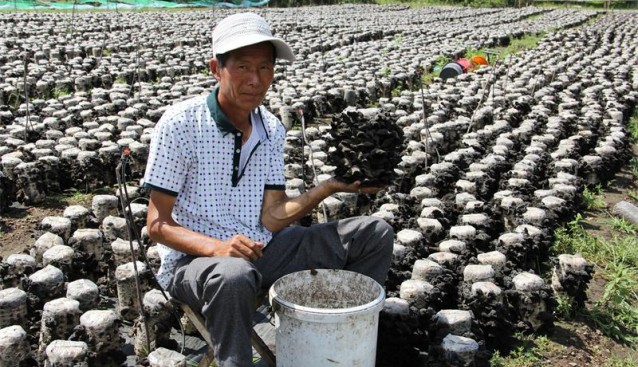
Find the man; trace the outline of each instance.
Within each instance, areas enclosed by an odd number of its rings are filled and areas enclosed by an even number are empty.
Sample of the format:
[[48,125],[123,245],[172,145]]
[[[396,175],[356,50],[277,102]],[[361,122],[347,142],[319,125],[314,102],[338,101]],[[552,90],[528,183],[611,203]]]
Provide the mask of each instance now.
[[203,315],[215,347],[217,366],[249,366],[253,364],[250,336],[256,294],[282,276],[297,271],[315,268],[340,268],[364,273],[383,284],[390,264],[394,234],[390,226],[381,220],[367,217],[353,218],[307,227],[287,226],[311,211],[325,198],[337,192],[354,192],[375,193],[379,188],[362,188],[359,182],[348,184],[332,179],[325,181],[297,198],[288,198],[285,193],[283,150],[285,131],[280,121],[260,105],[273,79],[276,57],[294,61],[292,50],[285,42],[273,36],[265,20],[254,13],[241,13],[222,19],[213,31],[213,58],[210,62],[210,70],[219,83],[210,95],[198,97],[176,104],[167,110],[155,128],[144,182],[151,190],[147,221],[150,238],[157,242],[162,262],[157,281],[173,295]]

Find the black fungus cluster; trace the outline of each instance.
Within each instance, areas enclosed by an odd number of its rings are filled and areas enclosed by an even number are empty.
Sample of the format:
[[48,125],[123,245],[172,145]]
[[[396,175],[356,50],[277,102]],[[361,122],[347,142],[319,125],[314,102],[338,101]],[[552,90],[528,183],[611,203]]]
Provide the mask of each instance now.
[[356,110],[347,110],[333,118],[331,131],[333,150],[329,155],[328,160],[329,164],[335,166],[335,178],[345,182],[361,181],[363,186],[385,186],[393,184],[398,175],[395,169],[401,160],[401,154],[405,147],[403,131],[387,113],[380,113],[372,118],[368,118]]

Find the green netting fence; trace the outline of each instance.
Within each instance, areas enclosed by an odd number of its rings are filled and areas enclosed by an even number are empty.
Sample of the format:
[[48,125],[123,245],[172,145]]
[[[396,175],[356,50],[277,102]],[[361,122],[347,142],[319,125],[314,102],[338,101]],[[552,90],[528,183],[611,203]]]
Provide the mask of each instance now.
[[53,10],[90,9],[127,9],[150,8],[169,8],[192,7],[255,7],[267,5],[270,0],[233,0],[229,1],[211,0],[196,0],[184,2],[177,2],[158,0],[77,0],[70,2],[15,0],[17,1],[0,1],[0,10],[44,10],[48,9]]

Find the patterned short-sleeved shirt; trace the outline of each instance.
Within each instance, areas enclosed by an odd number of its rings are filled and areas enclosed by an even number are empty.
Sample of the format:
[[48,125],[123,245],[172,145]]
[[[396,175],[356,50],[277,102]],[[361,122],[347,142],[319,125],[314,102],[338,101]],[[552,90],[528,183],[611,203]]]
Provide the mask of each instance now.
[[[242,133],[234,128],[217,104],[217,88],[207,96],[200,96],[171,106],[164,114],[156,126],[153,134],[145,176],[145,186],[177,197],[172,216],[178,224],[192,230],[224,241],[240,233],[256,241],[268,243],[273,235],[260,223],[264,189],[285,190],[283,151],[285,130],[280,121],[263,107],[259,107],[251,114],[252,134],[258,134],[259,140],[251,152],[244,167],[240,165]],[[176,262],[185,254],[158,243],[161,266],[157,275],[160,286],[167,288],[172,279]]]

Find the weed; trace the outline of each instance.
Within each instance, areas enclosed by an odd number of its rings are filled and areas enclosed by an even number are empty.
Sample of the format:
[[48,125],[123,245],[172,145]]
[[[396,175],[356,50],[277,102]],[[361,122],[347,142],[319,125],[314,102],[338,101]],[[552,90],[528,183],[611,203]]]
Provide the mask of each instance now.
[[453,60],[450,57],[441,55],[439,56],[438,56],[434,64],[435,68],[435,72],[437,68],[441,68],[445,66],[447,64]]
[[541,361],[538,355],[535,354],[533,350],[528,349],[524,347],[519,347],[514,350],[505,358],[501,357],[498,352],[493,355],[490,361],[490,366],[495,367],[508,367],[531,366],[539,366]]
[[591,189],[586,187],[583,192],[583,204],[587,210],[596,210],[605,208],[607,205],[602,194],[602,188],[599,184]]
[[403,42],[403,36],[400,34],[396,34],[398,35],[395,35],[392,41],[392,43],[396,46],[400,46]]
[[21,97],[20,95],[17,91],[14,91],[10,92],[7,98],[7,105],[11,105],[14,110],[17,110],[20,105],[21,101]]
[[128,84],[127,79],[122,75],[120,75],[115,79],[115,83],[118,84]]
[[620,342],[635,345],[638,343],[638,303],[638,269],[633,265],[629,265],[623,262],[613,262],[607,266],[605,273],[609,278],[606,284],[604,294],[594,305],[589,315],[591,319],[604,334]]
[[62,205],[66,206],[73,205],[77,205],[90,206],[93,198],[93,196],[97,194],[96,192],[92,193],[84,193],[80,191],[64,191],[66,192],[49,195],[47,199],[53,205]]
[[60,87],[55,87],[52,94],[53,98],[57,99],[61,97],[69,95],[70,93],[69,89],[65,86],[58,86]]
[[92,202],[91,201],[93,196],[92,194],[87,194],[77,191],[79,192],[76,192],[72,195],[66,198],[66,201],[71,205],[81,205]]
[[103,48],[102,51],[102,56],[105,57],[111,56],[111,51],[109,49],[105,48]]
[[638,108],[636,108],[633,113],[628,122],[628,123],[627,127],[631,135],[633,142],[638,142]]
[[597,246],[595,238],[588,236],[582,225],[582,216],[579,212],[572,221],[568,222],[565,226],[556,230],[554,236],[554,242],[552,247],[555,254],[570,253],[591,253]]
[[382,70],[381,70],[383,74],[383,76],[387,77],[390,76],[392,71],[391,68],[386,66],[385,68],[384,66]]
[[557,316],[563,320],[571,320],[574,315],[574,310],[573,303],[569,296],[560,294],[556,298],[557,302],[557,306],[555,312]]
[[633,198],[633,200],[638,202],[638,193],[633,191],[629,191],[627,194],[632,200]]
[[634,179],[638,179],[638,158],[634,157],[629,162],[629,168],[630,172],[634,178]]
[[465,54],[465,58],[470,59],[475,56],[481,56],[485,57],[486,53],[486,50],[483,48],[478,49],[466,48]]
[[582,217],[578,214],[575,219],[562,228],[556,231],[554,243],[552,248],[555,253],[580,253],[589,260],[597,263],[597,273],[607,281],[603,295],[595,302],[590,310],[583,310],[583,316],[593,322],[603,334],[618,341],[632,345],[638,343],[638,266],[638,238],[633,234],[628,234],[623,237],[615,237],[610,240],[595,238],[587,233],[582,226]]
[[502,356],[497,350],[492,356],[490,360],[490,366],[497,367],[542,366],[543,356],[550,353],[558,348],[555,343],[551,341],[545,336],[532,337],[519,334],[515,337],[524,344],[510,352],[509,356]]
[[619,231],[625,234],[631,234],[636,235],[638,232],[638,227],[633,224],[625,219],[624,218],[612,217],[609,221],[609,225],[615,230]]
[[396,88],[392,89],[391,94],[392,97],[399,97],[401,95],[402,89],[401,87],[394,87]]
[[539,42],[543,39],[545,35],[543,32],[539,34],[529,34],[517,39],[518,38],[510,38],[509,43],[506,47],[502,47],[497,50],[499,50],[498,59],[504,59],[509,56],[520,52],[529,49],[536,48]]
[[638,360],[631,356],[628,356],[624,358],[620,359],[617,359],[620,357],[612,356],[611,356],[609,361],[606,362],[605,367],[634,367],[638,366]]

